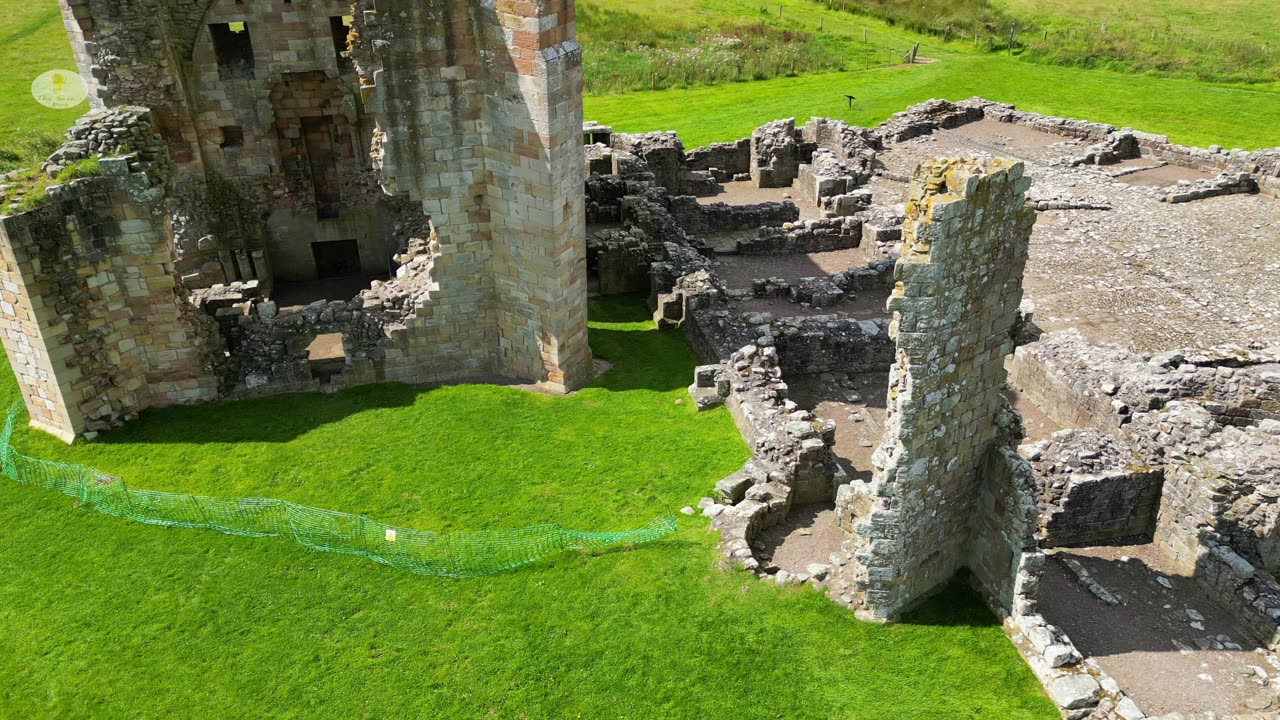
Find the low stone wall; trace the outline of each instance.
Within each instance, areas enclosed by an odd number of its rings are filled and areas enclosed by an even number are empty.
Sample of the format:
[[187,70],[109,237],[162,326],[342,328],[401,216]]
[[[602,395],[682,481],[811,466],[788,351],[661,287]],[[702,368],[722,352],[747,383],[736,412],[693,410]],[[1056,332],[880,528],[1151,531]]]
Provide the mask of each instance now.
[[1034,467],[1038,498],[1040,539],[1043,547],[1086,546],[1151,537],[1154,532],[1164,478],[1162,469],[1136,464],[1134,450],[1126,443],[1100,431],[1076,429],[1055,432],[1052,439],[1021,447],[1019,451]]
[[961,102],[960,105],[981,107],[984,117],[1002,122],[1027,126],[1041,132],[1092,142],[1101,142],[1117,131],[1114,125],[1053,116],[1018,110],[1013,105],[990,102],[976,97]]
[[869,180],[871,176],[870,166],[839,159],[835,154],[825,149],[819,149],[814,153],[810,163],[798,165],[796,180],[793,185],[794,190],[809,203],[819,207],[829,205],[829,199],[851,193]]
[[841,217],[784,224],[780,227],[762,228],[754,239],[738,241],[737,248],[740,253],[746,255],[768,255],[822,252],[860,247],[862,240],[862,225],[859,219],[852,217]]
[[904,210],[902,206],[893,207],[873,206],[868,211],[861,214],[863,241],[869,252],[878,257],[897,257],[897,249],[901,242],[904,217]]
[[877,137],[886,142],[899,142],[930,134],[940,129],[950,129],[983,119],[986,101],[974,99],[960,103],[934,99],[916,105],[892,116],[873,131]]
[[744,205],[730,205],[723,203],[700,203],[692,196],[671,197],[670,213],[685,231],[690,233],[721,232],[752,230],[764,227],[778,227],[798,221],[800,216],[799,208],[792,202],[772,202]]
[[690,170],[707,172],[719,182],[728,182],[743,175],[749,175],[751,167],[751,141],[749,137],[735,142],[714,144],[689,150],[686,155],[686,165]]
[[791,505],[832,500],[837,482],[842,478],[830,449],[834,441],[835,424],[819,419],[787,399],[788,389],[779,366],[777,352],[773,346],[750,344],[733,353],[727,364],[698,368],[693,393],[697,399],[699,387],[716,386],[715,393],[723,398],[754,454],[745,468],[716,484],[720,497],[702,502],[704,514],[712,519],[712,528],[722,533],[721,547],[730,561],[754,571],[762,566],[750,547],[757,531],[771,527],[784,520]]
[[1187,185],[1180,185],[1162,197],[1162,201],[1174,204],[1188,202],[1213,197],[1237,194],[1251,194],[1259,192],[1259,185],[1249,173],[1237,172],[1235,173],[1220,173],[1216,178],[1208,180],[1200,180]]
[[[1039,131],[1095,143],[1086,156],[1076,159],[1077,163],[1108,164],[1139,156],[1152,157],[1169,163],[1210,173],[1226,173],[1234,177],[1246,172],[1261,192],[1280,197],[1280,148],[1249,151],[1212,146],[1206,149],[1170,143],[1168,136],[1117,128],[1113,125],[1052,116],[1018,110],[1012,105],[997,103],[975,97],[956,103],[943,100],[931,100],[894,115],[873,132],[883,141],[899,142],[944,129],[957,127],[986,118],[1029,127]],[[1239,192],[1244,185],[1226,183]],[[1218,194],[1227,194],[1224,187]],[[1182,202],[1200,198],[1190,197]]]
[[772,332],[778,351],[780,364],[786,374],[808,375],[835,371],[857,373],[888,371],[895,358],[895,344],[888,332],[889,319],[859,320],[843,319],[833,315],[779,319],[772,324]]
[[894,270],[896,263],[896,258],[888,258],[873,261],[864,266],[854,267],[830,277],[837,287],[846,292],[857,292],[867,290],[891,290],[895,285]]
[[[1034,613],[1010,617],[1004,624],[1005,630],[1044,687],[1049,698],[1058,706],[1064,718],[1075,720],[1140,720],[1146,716],[1139,707],[1101,667],[1095,659],[1083,657],[1069,637],[1058,627],[1048,624],[1043,616]],[[1179,715],[1176,720],[1189,720]],[[1175,720],[1173,716],[1165,720]]]
[[1276,417],[1280,407],[1280,370],[1275,349],[1253,351],[1236,348],[1219,348],[1193,352],[1171,351],[1148,359],[1122,349],[1091,344],[1076,330],[1046,335],[1039,342],[1019,347],[1008,364],[1011,383],[1062,426],[1111,430],[1127,423],[1134,412],[1157,409],[1174,399],[1194,399],[1229,424],[1244,425]]

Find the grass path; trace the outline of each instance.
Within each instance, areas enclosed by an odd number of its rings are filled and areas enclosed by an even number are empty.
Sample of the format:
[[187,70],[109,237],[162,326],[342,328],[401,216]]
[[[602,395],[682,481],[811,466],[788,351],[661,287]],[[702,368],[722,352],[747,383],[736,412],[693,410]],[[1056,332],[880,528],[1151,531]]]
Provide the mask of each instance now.
[[[958,718],[1049,720],[1058,716],[987,611],[969,592],[953,587],[901,626],[865,625],[811,589],[777,587],[715,569],[714,540],[703,519],[681,517],[677,537],[628,552],[565,556],[510,573],[465,582],[419,577],[352,557],[309,552],[287,541],[142,526],[76,508],[66,497],[0,481],[0,717],[535,718],[791,718],[879,720]],[[428,391],[390,386],[151,413],[106,441],[67,448],[24,430],[18,446],[37,455],[98,464],[144,487],[277,495],[434,529],[501,527],[556,520],[582,529],[617,529],[693,502],[747,454],[725,410],[697,415],[682,398],[695,361],[679,334],[655,332],[640,301],[622,300],[593,306],[592,341],[596,352],[615,361],[615,369],[574,398],[548,398],[502,388],[466,387]],[[14,398],[12,376],[4,375],[1,396]]]
[[[624,131],[679,130],[687,147],[744,137],[763,122],[793,116],[802,121],[813,115],[835,117],[860,125],[873,125],[912,104],[932,98],[962,99],[975,95],[1016,104],[1022,109],[1104,122],[1170,135],[1175,142],[1203,146],[1213,144],[1250,149],[1280,145],[1280,86],[1242,87],[1205,84],[1190,80],[1150,77],[1034,64],[1003,56],[954,54],[928,65],[818,75],[707,87],[586,98],[586,116]],[[846,93],[859,97],[853,112],[847,109]]]

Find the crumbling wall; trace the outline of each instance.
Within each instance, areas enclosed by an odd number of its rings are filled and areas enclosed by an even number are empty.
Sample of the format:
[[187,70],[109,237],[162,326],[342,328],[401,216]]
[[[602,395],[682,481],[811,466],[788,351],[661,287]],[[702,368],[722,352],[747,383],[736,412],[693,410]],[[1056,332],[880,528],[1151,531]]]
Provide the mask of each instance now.
[[[983,461],[1006,440],[996,422],[1004,407],[1004,359],[1014,348],[1012,333],[1022,295],[1022,282],[1034,212],[1023,205],[1029,183],[1019,162],[952,159],[921,165],[912,184],[896,288],[888,307],[895,313],[891,332],[897,342],[897,358],[891,370],[886,438],[873,456],[874,474],[870,483],[851,485],[836,501],[842,525],[853,532],[846,546],[856,561],[842,568],[843,581],[835,592],[845,592],[865,617],[890,619],[945,581],[972,559],[975,525],[985,484],[996,481],[983,476]],[[1002,587],[988,587],[994,598],[1006,594]]]
[[1037,522],[1033,473],[1027,463],[1006,445],[989,448],[977,469],[982,482],[975,504],[966,564],[980,589],[987,595],[991,605],[1004,613],[1019,616],[1035,611],[1036,595],[1045,560],[1035,537]]
[[792,202],[771,202],[743,205],[731,205],[723,203],[699,203],[694,196],[678,196],[671,198],[671,213],[684,230],[691,233],[741,231],[767,227],[778,227],[798,221],[800,216],[799,208]]
[[633,293],[647,293],[650,288],[650,269],[653,263],[667,260],[666,247],[661,243],[653,242],[639,227],[626,230],[616,230],[600,233],[588,239],[587,254],[588,268],[595,274],[597,292],[602,295],[613,295]]
[[786,374],[808,375],[836,371],[858,373],[886,371],[893,363],[895,358],[895,344],[890,335],[888,320],[860,320],[844,319],[833,316],[812,316],[781,319],[774,323],[773,330],[781,367]]
[[798,175],[801,159],[794,118],[769,123],[756,129],[751,137],[751,163],[750,176],[759,188],[789,187]]
[[363,16],[355,56],[369,107],[387,138],[380,163],[387,187],[421,201],[439,236],[440,252],[433,263],[437,286],[429,303],[408,323],[416,347],[435,349],[419,361],[417,377],[440,377],[448,366],[456,376],[492,372],[540,381],[555,389],[575,388],[587,380],[591,362],[586,335],[586,282],[583,183],[581,50],[574,36],[573,4],[535,4],[487,6],[482,3],[447,4],[385,1],[356,4],[355,13]]
[[685,193],[687,181],[687,171],[683,144],[676,132],[651,132],[642,134],[617,133],[611,136],[610,148],[634,155],[647,164],[649,172],[654,176],[654,182],[675,196]]
[[795,185],[796,192],[814,206],[822,207],[826,206],[840,214],[847,214],[845,205],[855,206],[870,203],[870,194],[866,193],[856,196],[859,200],[833,205],[831,199],[853,193],[871,178],[871,168],[869,163],[862,165],[838,158],[835,154],[825,149],[819,149],[813,153],[811,161],[798,167]]
[[80,433],[109,429],[148,407],[213,399],[218,391],[209,365],[210,345],[218,343],[188,305],[172,273],[172,260],[162,212],[163,183],[137,155],[100,160],[102,174],[50,189],[48,202],[37,210],[0,219],[0,253],[5,261],[0,277],[4,301],[0,306],[0,331],[34,425],[70,443]]
[[1097,430],[1073,429],[1056,432],[1051,439],[1020,448],[1020,453],[1032,463],[1036,478],[1042,543],[1044,547],[1098,545],[1150,537],[1154,532],[1164,479],[1161,467],[1143,464],[1127,442]]
[[718,182],[723,183],[732,181],[750,173],[751,165],[751,142],[748,137],[736,142],[718,143],[690,150],[686,153],[686,165],[689,170],[707,172]]
[[1134,412],[1158,409],[1174,399],[1197,400],[1224,423],[1242,426],[1280,417],[1280,366],[1276,349],[1252,350],[1230,347],[1193,351],[1171,351],[1147,358],[1120,348],[1090,344],[1076,329],[1044,336],[1039,342],[1019,347],[1008,364],[1012,384],[1061,426],[1110,430],[1128,423]]
[[738,253],[746,255],[772,255],[820,252],[856,248],[861,245],[863,234],[861,221],[854,217],[838,217],[786,223],[779,227],[762,227],[754,238],[739,240],[737,244]]

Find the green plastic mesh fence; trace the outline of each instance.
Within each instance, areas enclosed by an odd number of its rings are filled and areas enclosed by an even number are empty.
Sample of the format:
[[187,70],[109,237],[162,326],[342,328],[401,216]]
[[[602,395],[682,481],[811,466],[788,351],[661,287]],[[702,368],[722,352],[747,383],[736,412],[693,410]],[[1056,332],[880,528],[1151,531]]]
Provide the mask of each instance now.
[[288,536],[312,550],[358,555],[403,570],[426,575],[462,578],[492,574],[532,563],[540,559],[569,550],[599,550],[651,542],[676,532],[674,517],[661,517],[636,530],[613,532],[579,532],[552,524],[497,531],[442,534],[392,526],[366,517],[310,507],[275,499],[253,498],[221,498],[131,489],[123,480],[84,466],[48,461],[22,455],[12,447],[11,439],[22,408],[15,404],[0,435],[0,469],[19,483],[61,492],[106,515],[159,526],[212,529],[234,535],[258,537]]

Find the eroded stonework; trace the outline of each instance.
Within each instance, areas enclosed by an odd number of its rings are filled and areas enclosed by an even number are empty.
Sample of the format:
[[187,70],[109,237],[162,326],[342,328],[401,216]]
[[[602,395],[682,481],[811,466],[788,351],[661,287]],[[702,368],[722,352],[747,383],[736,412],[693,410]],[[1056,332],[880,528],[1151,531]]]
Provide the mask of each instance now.
[[575,39],[574,2],[337,2],[281,3],[249,0],[65,0],[62,13],[94,108],[44,166],[50,176],[83,159],[102,158],[103,175],[53,189],[42,209],[3,218],[0,241],[5,257],[3,335],[36,423],[64,439],[112,427],[149,406],[388,381],[434,383],[502,375],[565,392],[585,383],[592,365],[586,335],[586,258],[583,174],[581,51]]

